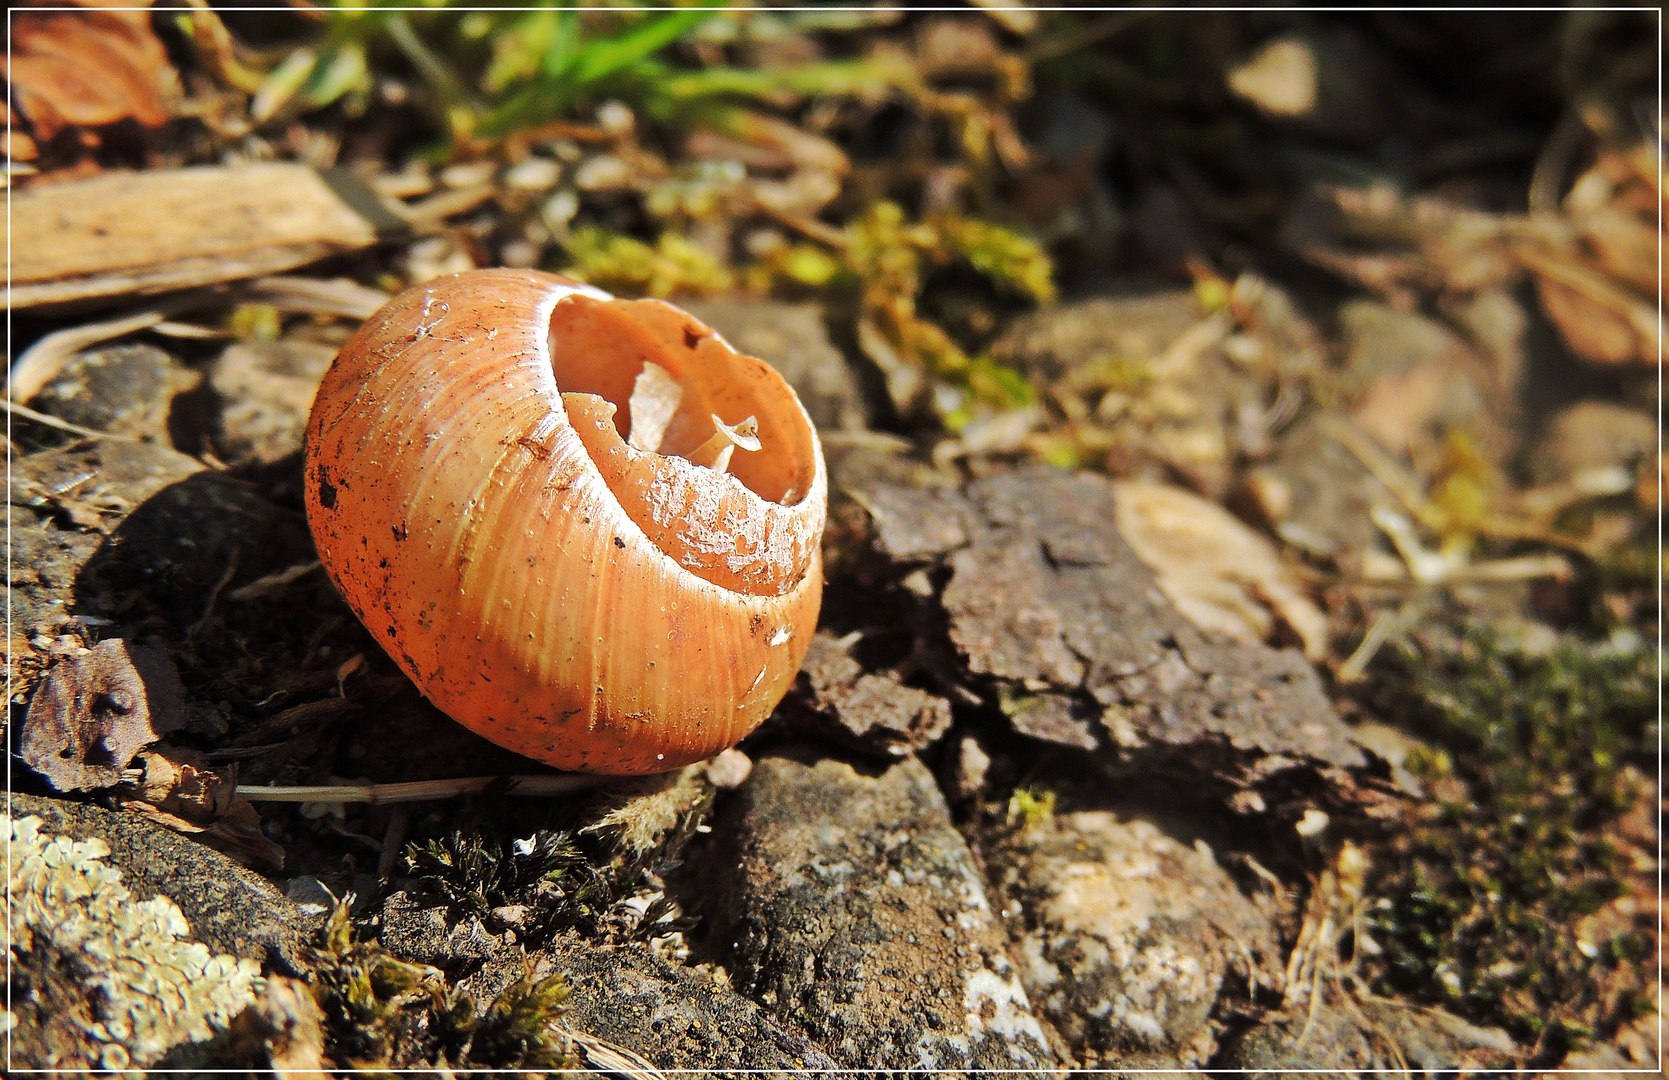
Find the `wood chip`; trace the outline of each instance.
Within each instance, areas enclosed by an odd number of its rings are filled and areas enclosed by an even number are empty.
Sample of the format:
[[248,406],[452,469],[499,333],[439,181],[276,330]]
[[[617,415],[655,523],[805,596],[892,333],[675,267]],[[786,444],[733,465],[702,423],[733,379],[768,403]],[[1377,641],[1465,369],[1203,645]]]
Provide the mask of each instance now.
[[317,171],[294,163],[259,164],[108,174],[18,193],[11,203],[12,307],[18,309],[134,293],[148,294],[275,273],[343,252],[365,248],[404,224],[346,170]]

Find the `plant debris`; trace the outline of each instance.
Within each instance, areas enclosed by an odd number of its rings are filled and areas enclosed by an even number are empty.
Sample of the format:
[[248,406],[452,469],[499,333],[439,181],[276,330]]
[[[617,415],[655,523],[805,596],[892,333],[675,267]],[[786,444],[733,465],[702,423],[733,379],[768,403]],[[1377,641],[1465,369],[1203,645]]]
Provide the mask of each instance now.
[[20,757],[61,791],[93,790],[115,786],[123,779],[123,771],[138,752],[185,723],[185,690],[167,653],[110,639],[79,655],[65,656],[58,661],[32,699],[19,739]]

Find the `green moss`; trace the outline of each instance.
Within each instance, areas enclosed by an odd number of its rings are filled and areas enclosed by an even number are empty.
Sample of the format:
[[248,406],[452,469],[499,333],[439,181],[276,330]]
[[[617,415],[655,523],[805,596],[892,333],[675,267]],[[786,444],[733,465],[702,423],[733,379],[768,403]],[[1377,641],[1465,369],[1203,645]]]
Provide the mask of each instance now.
[[1016,788],[1008,804],[1007,821],[1010,826],[1018,824],[1029,830],[1044,824],[1051,820],[1054,814],[1056,799],[1055,792],[1046,790],[1039,792],[1023,788]]
[[438,970],[399,960],[374,941],[358,940],[346,904],[337,906],[320,932],[311,953],[312,991],[326,1018],[327,1052],[335,1062],[355,1068],[405,1068],[423,1065],[494,1068],[564,1069],[576,1064],[568,1036],[556,1022],[565,1010],[569,989],[559,974],[538,978],[529,969],[483,1009],[458,988],[449,988]]
[[1434,1000],[1512,1029],[1520,1037],[1570,1042],[1629,1018],[1643,1000],[1645,939],[1622,931],[1599,943],[1581,940],[1575,924],[1622,893],[1629,868],[1609,826],[1644,793],[1641,766],[1656,739],[1654,661],[1646,652],[1567,642],[1545,656],[1519,653],[1483,629],[1469,629],[1457,639],[1428,638],[1399,647],[1379,671],[1397,701],[1441,746],[1410,761],[1439,797],[1422,809],[1394,852],[1375,861],[1385,875],[1375,885],[1374,935],[1384,949],[1378,977],[1383,987]]
[[537,943],[570,926],[594,923],[614,900],[613,885],[566,833],[540,830],[525,839],[513,841],[508,850],[492,835],[472,830],[461,830],[441,839],[407,847],[407,866],[423,888],[444,898],[455,915],[471,915],[485,919],[495,907],[524,906],[527,910],[522,923],[524,940]]

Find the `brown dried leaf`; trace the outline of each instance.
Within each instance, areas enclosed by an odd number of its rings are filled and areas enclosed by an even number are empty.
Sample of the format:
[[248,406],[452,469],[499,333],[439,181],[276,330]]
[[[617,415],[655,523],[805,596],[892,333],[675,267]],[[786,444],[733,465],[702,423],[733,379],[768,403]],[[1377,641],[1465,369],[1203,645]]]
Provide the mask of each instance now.
[[6,60],[5,71],[22,112],[33,122],[36,136],[46,141],[69,126],[98,127],[130,118],[148,127],[160,126],[171,117],[171,104],[180,97],[178,78],[150,24],[148,10],[26,10],[16,15],[12,28],[12,51]]
[[1313,661],[1327,655],[1327,617],[1300,591],[1272,543],[1213,502],[1178,487],[1146,481],[1115,482],[1115,524],[1122,537],[1155,574],[1160,588],[1181,613],[1198,627],[1247,643],[1268,639],[1278,621],[1301,641],[1306,656]]
[[59,791],[92,790],[113,786],[122,780],[122,771],[137,752],[184,723],[184,689],[167,654],[109,639],[83,655],[65,658],[53,667],[31,702],[19,741],[20,757]]
[[231,769],[223,772],[211,768],[203,754],[188,748],[163,746],[139,756],[144,775],[135,787],[137,798],[124,801],[124,807],[174,831],[189,835],[247,865],[283,868],[284,850],[264,835],[261,819],[253,804],[236,794],[236,778]]

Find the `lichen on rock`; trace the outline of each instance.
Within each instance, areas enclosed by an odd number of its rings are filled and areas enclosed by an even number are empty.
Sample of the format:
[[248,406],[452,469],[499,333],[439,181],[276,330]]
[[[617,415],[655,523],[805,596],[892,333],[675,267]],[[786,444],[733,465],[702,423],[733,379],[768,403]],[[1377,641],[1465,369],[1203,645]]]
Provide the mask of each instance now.
[[214,953],[194,939],[182,910],[166,896],[137,899],[121,881],[121,872],[102,861],[111,853],[104,841],[44,834],[39,817],[1,815],[10,844],[8,892],[11,899],[9,932],[15,964],[28,974],[30,993],[14,999],[5,1023],[14,1029],[15,1065],[30,1067],[99,1067],[115,1069],[150,1066],[176,1045],[209,1039],[255,998],[262,981],[258,962]]

